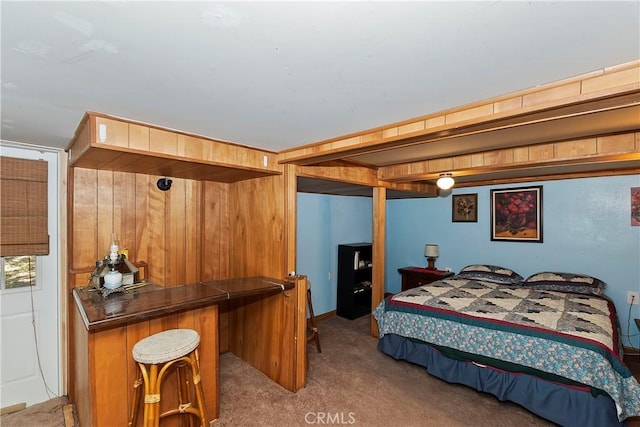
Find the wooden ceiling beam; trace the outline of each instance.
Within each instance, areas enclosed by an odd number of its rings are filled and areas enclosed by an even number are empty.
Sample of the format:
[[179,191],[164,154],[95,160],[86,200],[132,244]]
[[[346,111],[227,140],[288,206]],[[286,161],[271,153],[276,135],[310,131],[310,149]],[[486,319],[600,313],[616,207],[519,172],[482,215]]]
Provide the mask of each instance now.
[[[375,169],[354,165],[347,162],[331,162],[318,166],[301,166],[297,168],[296,175],[300,177],[332,181],[343,184],[369,187],[383,187],[394,190],[412,193],[419,193],[429,197],[437,196],[437,189],[432,183],[422,182],[396,182],[379,180]],[[333,192],[345,194],[345,191],[339,191],[336,190]]]
[[536,176],[543,168],[547,174],[572,173],[588,172],[592,174],[596,169],[610,171],[640,168],[640,131],[621,134],[544,144],[539,144],[450,157],[383,167],[378,168],[378,179],[393,182],[412,182],[418,180],[436,180],[441,172],[452,173],[457,180],[473,176],[476,183],[480,181],[479,177],[484,175],[488,176],[508,172],[516,179],[516,170],[521,170],[528,176]]
[[543,121],[556,121],[562,117],[569,117],[640,104],[640,60],[595,72],[480,102],[402,122],[279,152],[278,159],[279,163],[293,163],[299,165],[308,165],[366,153],[383,151],[468,134],[481,133]]
[[479,175],[475,176],[473,181],[456,181],[455,188],[475,187],[482,186],[511,184],[570,179],[587,178],[611,176],[630,175],[636,175],[640,173],[640,168],[632,168],[627,169],[607,169],[601,170],[572,172],[554,173],[547,171],[540,171],[536,174],[532,174],[525,176],[498,177],[485,175]]

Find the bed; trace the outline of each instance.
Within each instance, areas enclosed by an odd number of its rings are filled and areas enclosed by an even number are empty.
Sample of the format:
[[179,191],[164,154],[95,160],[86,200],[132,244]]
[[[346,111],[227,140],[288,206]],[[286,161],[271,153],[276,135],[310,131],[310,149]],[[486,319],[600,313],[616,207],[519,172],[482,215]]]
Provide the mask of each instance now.
[[425,366],[430,374],[452,383],[460,383],[494,395],[499,399],[512,401],[557,424],[601,427],[623,425],[626,418],[640,415],[640,385],[623,361],[618,321],[613,303],[604,294],[605,283],[590,276],[566,273],[546,272],[537,273],[525,279],[510,269],[489,265],[471,265],[464,268],[456,275],[387,297],[374,311],[379,331],[378,349],[392,357]]

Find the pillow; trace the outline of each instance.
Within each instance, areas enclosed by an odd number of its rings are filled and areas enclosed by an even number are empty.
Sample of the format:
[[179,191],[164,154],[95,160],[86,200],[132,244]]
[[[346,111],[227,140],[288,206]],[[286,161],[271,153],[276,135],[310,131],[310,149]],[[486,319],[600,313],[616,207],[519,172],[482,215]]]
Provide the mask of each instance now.
[[491,265],[476,264],[466,266],[460,271],[456,277],[469,279],[486,281],[500,284],[517,285],[523,280],[523,277],[517,273],[509,269],[503,267]]
[[582,274],[578,274],[558,272],[539,272],[528,277],[521,285],[535,289],[586,294],[603,295],[606,283],[596,278]]

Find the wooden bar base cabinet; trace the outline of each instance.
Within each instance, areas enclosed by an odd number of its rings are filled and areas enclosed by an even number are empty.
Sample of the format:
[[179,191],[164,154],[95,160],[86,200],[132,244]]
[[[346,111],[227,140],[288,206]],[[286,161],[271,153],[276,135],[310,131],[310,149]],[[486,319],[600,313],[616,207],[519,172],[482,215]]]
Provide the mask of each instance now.
[[[264,277],[249,277],[167,287],[148,284],[141,288],[104,297],[96,289],[76,288],[72,290],[71,331],[70,398],[76,405],[80,425],[88,427],[126,426],[132,406],[134,381],[138,378],[137,365],[133,359],[132,348],[142,338],[170,329],[192,329],[199,333],[200,378],[204,393],[207,422],[219,419],[219,363],[220,303],[227,303],[228,329],[223,328],[230,338],[230,351],[288,390],[295,392],[306,385],[306,277],[281,280]],[[176,373],[172,372],[164,378],[160,406],[160,413],[178,406],[177,383]],[[179,419],[172,417],[163,420],[163,427],[178,426]],[[138,419],[142,420],[143,405],[140,405]]]

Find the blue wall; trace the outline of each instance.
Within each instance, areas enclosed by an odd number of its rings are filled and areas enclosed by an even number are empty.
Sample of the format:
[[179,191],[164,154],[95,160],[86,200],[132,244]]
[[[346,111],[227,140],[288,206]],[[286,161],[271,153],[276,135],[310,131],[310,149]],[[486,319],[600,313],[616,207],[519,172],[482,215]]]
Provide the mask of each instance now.
[[[543,185],[543,243],[509,242],[490,241],[490,189],[499,187],[477,187],[454,190],[453,194],[478,193],[478,223],[452,223],[451,218],[451,197],[387,201],[386,289],[391,292],[400,291],[400,276],[395,269],[407,265],[425,266],[424,243],[432,243],[440,245],[440,256],[435,263],[437,268],[458,271],[467,264],[480,263],[499,265],[513,269],[524,277],[540,271],[553,271],[585,273],[599,278],[609,284],[605,292],[614,302],[619,315],[623,332],[639,333],[633,322],[628,330],[629,306],[626,302],[626,291],[640,291],[640,227],[630,226],[630,187],[640,187],[640,176],[627,176],[579,179],[539,182],[530,184],[499,186],[503,188]],[[640,306],[634,305],[631,311],[631,319],[640,317]],[[637,335],[631,338],[635,347],[639,346]],[[629,340],[625,338],[625,345],[629,346]]]
[[312,284],[312,298],[315,315],[336,310],[337,281],[337,249],[339,244],[363,242],[372,242],[372,199],[367,197],[356,197],[334,196],[298,193],[297,198],[297,259],[296,272],[307,276]]
[[[456,189],[453,194],[478,193],[478,223],[451,223],[451,197],[395,200],[387,201],[386,270],[385,277],[386,291],[397,292],[400,288],[400,277],[396,268],[410,265],[425,266],[424,243],[434,243],[440,246],[440,256],[436,262],[437,268],[458,271],[467,264],[480,263],[500,265],[511,268],[525,277],[539,271],[560,271],[590,274],[608,283],[605,293],[614,301],[620,317],[623,332],[639,333],[632,320],[628,330],[627,319],[640,318],[640,306],[634,305],[629,316],[629,306],[626,302],[626,291],[640,291],[640,227],[630,227],[630,187],[640,187],[640,175],[549,181],[526,184]],[[368,198],[298,194],[298,271],[309,276],[313,284],[313,301],[316,315],[335,310],[337,244],[371,240],[372,201]],[[522,187],[530,185],[543,185],[543,243],[495,242],[490,240],[489,196],[492,188]],[[631,338],[635,348],[640,345],[638,335]],[[328,281],[328,272],[333,272],[333,280]],[[629,339],[625,337],[625,345],[630,346]]]

